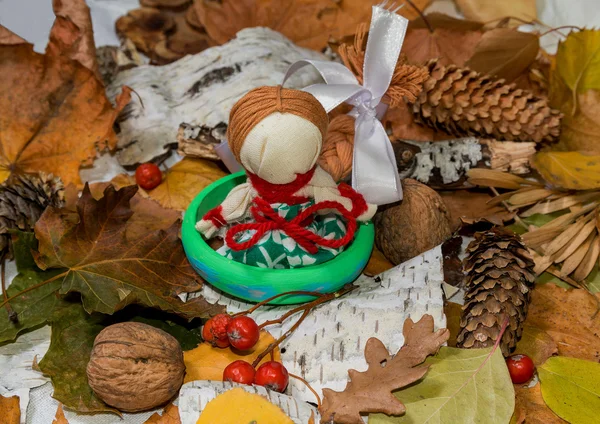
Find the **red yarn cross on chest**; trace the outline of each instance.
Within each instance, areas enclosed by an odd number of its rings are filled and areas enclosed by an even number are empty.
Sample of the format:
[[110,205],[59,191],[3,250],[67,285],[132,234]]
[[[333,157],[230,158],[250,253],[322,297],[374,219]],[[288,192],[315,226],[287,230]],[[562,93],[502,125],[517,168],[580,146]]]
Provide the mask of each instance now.
[[[269,231],[280,230],[293,239],[304,249],[311,254],[316,254],[319,246],[331,248],[339,248],[348,244],[352,241],[357,227],[357,223],[353,213],[347,210],[341,203],[334,201],[328,201],[320,202],[309,207],[289,221],[279,215],[268,202],[261,198],[255,198],[251,211],[255,222],[236,225],[229,229],[226,235],[226,243],[234,251],[245,250],[253,246]],[[323,209],[337,210],[347,221],[347,230],[345,235],[338,239],[327,239],[318,235],[306,228],[306,225],[312,221],[314,214]],[[236,236],[240,233],[249,230],[256,231],[249,240],[240,243],[236,242]]]

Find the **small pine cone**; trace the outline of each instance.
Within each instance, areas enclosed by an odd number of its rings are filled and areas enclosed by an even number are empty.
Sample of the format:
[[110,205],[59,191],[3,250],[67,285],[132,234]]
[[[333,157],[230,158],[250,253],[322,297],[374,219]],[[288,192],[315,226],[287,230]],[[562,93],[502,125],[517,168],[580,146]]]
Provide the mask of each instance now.
[[483,348],[493,346],[498,339],[504,322],[508,317],[508,324],[500,344],[503,354],[508,355],[514,348],[521,335],[523,323],[526,317],[530,298],[530,292],[535,279],[533,259],[521,241],[519,236],[505,229],[494,228],[488,231],[476,233],[475,238],[467,247],[467,256],[463,263],[463,269],[466,274],[466,294],[460,324],[461,330],[457,338],[457,346],[464,348]]
[[64,203],[64,186],[60,178],[41,173],[39,174],[31,174],[13,175],[0,186],[0,257],[12,258],[12,250],[10,230],[32,231],[35,224],[47,206],[62,207]]
[[466,68],[460,68],[455,65],[445,66],[433,59],[426,64],[431,76],[423,85],[423,90],[412,106],[416,121],[438,130],[442,130],[459,137],[466,136],[475,136],[505,141],[553,142],[558,140],[562,115],[559,111],[550,108],[546,99],[536,97],[529,91],[516,88],[514,84],[507,85],[504,80],[496,80]]

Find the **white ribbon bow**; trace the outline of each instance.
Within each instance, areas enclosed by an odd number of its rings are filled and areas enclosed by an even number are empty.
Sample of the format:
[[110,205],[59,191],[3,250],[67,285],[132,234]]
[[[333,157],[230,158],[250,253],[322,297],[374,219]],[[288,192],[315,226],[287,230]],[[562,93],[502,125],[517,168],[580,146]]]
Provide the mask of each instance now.
[[352,181],[353,188],[363,195],[368,203],[380,205],[396,202],[402,199],[402,188],[400,182],[394,153],[385,129],[379,119],[385,112],[388,106],[380,102],[390,84],[406,32],[408,20],[392,11],[386,10],[383,5],[373,6],[371,22],[365,55],[363,71],[363,85],[361,86],[352,72],[342,64],[327,61],[303,60],[294,63],[289,69],[284,79],[284,84],[288,77],[304,66],[311,65],[321,74],[326,83],[308,86],[303,90],[314,95],[328,112],[344,102],[351,104],[354,108],[349,114],[355,117],[355,127]]

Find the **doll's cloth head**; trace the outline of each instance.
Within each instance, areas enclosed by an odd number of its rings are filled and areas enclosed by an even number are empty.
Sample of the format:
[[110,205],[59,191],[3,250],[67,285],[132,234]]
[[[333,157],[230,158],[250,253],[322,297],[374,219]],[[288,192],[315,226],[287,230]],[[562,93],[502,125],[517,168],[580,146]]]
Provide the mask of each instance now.
[[294,180],[297,174],[304,174],[313,168],[320,154],[328,123],[328,117],[321,104],[310,93],[279,87],[261,87],[251,91],[239,100],[231,111],[228,130],[228,142],[235,157],[248,171],[273,184],[286,184]]

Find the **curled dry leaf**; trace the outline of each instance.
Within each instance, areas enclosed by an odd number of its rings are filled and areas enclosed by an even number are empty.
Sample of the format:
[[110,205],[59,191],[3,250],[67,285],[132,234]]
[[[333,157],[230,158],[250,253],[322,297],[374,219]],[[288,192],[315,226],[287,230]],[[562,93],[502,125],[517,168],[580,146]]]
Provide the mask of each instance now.
[[[211,346],[209,343],[201,343],[197,348],[184,352],[184,360],[186,367],[186,372],[184,383],[197,380],[206,380],[223,381],[223,371],[228,365],[237,360],[243,360],[251,364],[275,339],[266,331],[261,331],[259,340],[255,346],[250,350],[246,351],[235,351],[231,348],[219,348]],[[275,348],[274,353],[274,360],[281,361],[279,348]],[[270,354],[261,361],[261,364],[271,360]]]
[[529,22],[537,19],[536,0],[505,0],[501,1],[493,0],[454,0],[466,19],[470,19],[481,22],[499,21],[501,19],[507,17],[514,17]]
[[552,106],[564,113],[562,124],[561,143],[566,150],[581,151],[596,154],[600,154],[600,30],[585,30],[578,32],[571,32],[567,38],[559,44],[555,62],[551,70],[549,98]]
[[53,56],[60,56],[67,57],[82,64],[85,67],[93,72],[97,78],[101,81],[97,61],[90,10],[86,4],[85,0],[53,0],[53,8],[56,18],[50,33],[50,40],[45,54]]
[[59,404],[59,405],[57,409],[55,417],[52,423],[53,424],[69,424],[68,420],[65,417],[62,404]]
[[348,371],[350,379],[344,391],[338,392],[328,389],[323,389],[323,402],[320,410],[323,423],[334,419],[337,422],[351,424],[363,424],[361,413],[384,413],[390,415],[396,415],[403,414],[406,410],[405,406],[393,395],[392,391],[402,388],[422,378],[428,370],[428,366],[419,366],[428,356],[435,354],[442,344],[446,342],[450,332],[446,329],[434,330],[433,316],[425,315],[415,324],[410,318],[405,321],[403,331],[405,342],[403,346],[396,355],[390,355],[387,349],[382,342],[375,338],[370,338],[367,342],[365,348],[365,358],[369,368],[363,372],[352,370]]
[[181,422],[179,411],[179,407],[171,403],[165,407],[162,413],[162,415],[157,412],[152,415],[144,424],[180,424]]
[[478,72],[505,79],[510,83],[529,69],[536,59],[540,48],[539,38],[537,34],[523,32],[508,28],[496,28],[484,33],[476,47],[473,55],[464,65]]
[[[377,0],[347,0],[343,1],[331,0],[303,0],[283,2],[276,0],[223,0],[218,2],[207,0],[195,0],[194,4],[200,21],[204,26],[209,36],[220,44],[225,43],[233,38],[238,31],[248,27],[263,26],[271,28],[283,34],[298,45],[316,50],[325,49],[330,38],[338,39],[355,32],[357,24],[369,21],[371,14],[371,6],[378,4]],[[407,5],[397,12],[409,18],[417,16],[415,10]],[[432,0],[412,0],[422,11]]]
[[77,40],[83,35],[78,26],[63,16],[52,30],[46,55],[35,53],[29,44],[0,45],[0,108],[3,112],[0,116],[0,181],[6,180],[11,173],[44,171],[61,177],[65,183],[80,183],[79,166],[93,161],[99,150],[115,148],[117,139],[112,127],[118,112],[129,102],[129,89],[124,90],[114,109],[105,94],[103,85],[93,72],[76,61],[64,55],[58,42],[68,40],[75,50],[69,52],[76,55]]
[[454,229],[460,228],[462,224],[472,224],[481,221],[486,221],[496,225],[502,225],[514,218],[515,213],[508,211],[502,206],[488,204],[494,198],[488,193],[465,190],[458,190],[454,191],[443,191],[439,192],[443,201],[450,212],[453,228]]
[[185,210],[197,194],[208,185],[218,179],[227,175],[217,164],[211,161],[203,159],[198,159],[184,158],[168,170],[164,176],[161,184],[156,188],[149,192],[149,196],[165,207],[177,210]]
[[558,188],[579,190],[600,189],[600,155],[588,155],[578,152],[558,152],[551,151],[537,153],[532,162],[535,168],[550,185]]
[[0,416],[2,419],[4,424],[20,424],[20,404],[18,396],[4,397],[0,395]]
[[600,298],[600,294],[593,295],[583,289],[564,289],[552,284],[537,285],[532,292],[532,298],[527,319],[527,324],[546,332],[557,343],[559,355],[573,357],[597,362],[600,358],[600,336],[597,331],[600,325],[600,314],[596,314]]
[[148,232],[136,240],[128,240],[126,236],[128,222],[133,214],[129,202],[137,191],[137,186],[129,186],[117,191],[109,185],[100,200],[94,199],[87,184],[77,204],[77,212],[62,209],[48,208],[36,224],[35,233],[40,245],[34,259],[41,269],[60,269],[60,273],[52,278],[52,282],[59,281],[61,285],[60,294],[75,291],[80,292],[85,309],[89,312],[95,311],[110,314],[134,303],[157,308],[189,318],[214,314],[221,310],[219,306],[210,304],[200,297],[188,302],[183,302],[178,295],[199,290],[203,282],[189,264],[178,236],[180,227],[178,221],[165,230]]
[[427,14],[425,21],[421,18],[411,22],[407,31],[402,51],[411,63],[418,64],[423,64],[429,60],[438,58],[442,65],[456,64],[461,67],[474,54],[476,47],[480,41],[483,33],[482,28],[483,24],[452,18],[446,15],[438,13]]
[[0,45],[6,45],[19,44],[26,43],[26,40],[17,35],[4,26],[0,25]]

